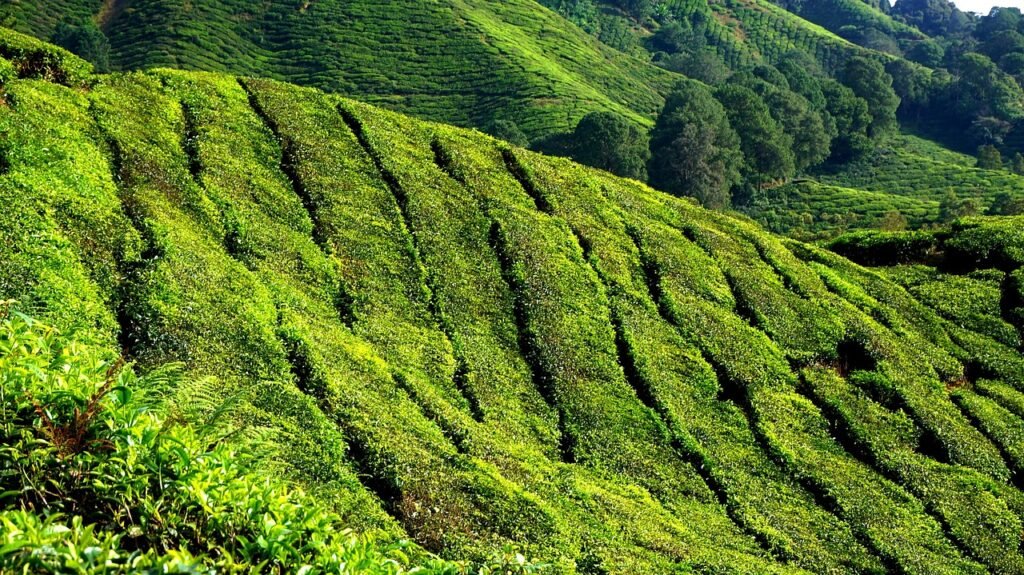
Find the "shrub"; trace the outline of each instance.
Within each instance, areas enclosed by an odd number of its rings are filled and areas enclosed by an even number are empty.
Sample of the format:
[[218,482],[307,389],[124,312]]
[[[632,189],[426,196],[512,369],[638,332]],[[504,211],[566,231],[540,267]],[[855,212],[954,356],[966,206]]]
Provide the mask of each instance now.
[[[259,565],[265,572],[405,573],[415,561],[424,573],[465,573],[468,566],[440,561],[403,542],[379,542],[374,535],[356,535],[340,524],[337,516],[270,472],[257,451],[229,439],[235,431],[213,423],[191,424],[168,398],[168,391],[180,384],[181,370],[172,364],[141,378],[104,349],[82,343],[15,311],[0,320],[0,382],[3,386],[0,461],[0,486],[6,494],[0,513],[0,570],[104,573],[149,570],[205,572],[228,571]],[[515,556],[510,564],[524,574],[539,567]]]
[[11,30],[0,28],[0,57],[10,60],[20,77],[42,78],[69,85],[83,84],[92,73],[92,65],[64,49],[53,46]]

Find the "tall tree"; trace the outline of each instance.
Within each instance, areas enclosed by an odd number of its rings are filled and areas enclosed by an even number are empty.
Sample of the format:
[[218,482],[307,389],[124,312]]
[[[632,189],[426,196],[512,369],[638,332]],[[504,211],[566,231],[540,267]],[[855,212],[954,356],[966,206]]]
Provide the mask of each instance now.
[[514,121],[500,119],[492,122],[487,131],[493,136],[506,141],[520,147],[528,147],[530,143],[528,138]]
[[971,24],[970,18],[964,13],[960,11],[951,0],[898,0],[892,8],[891,13],[902,18],[906,22],[917,27],[926,34],[933,35],[957,34],[966,31]]
[[669,96],[652,132],[650,146],[652,155],[649,167],[651,185],[675,195],[694,197],[708,208],[722,208],[730,206],[731,187],[739,182],[743,157],[738,136],[731,127],[725,110],[705,87],[694,81],[683,81]]
[[109,71],[109,59],[110,45],[108,39],[95,23],[88,18],[79,22],[61,21],[55,30],[52,39],[54,43],[91,62],[99,73]]
[[1024,197],[1015,197],[1007,192],[998,193],[986,213],[987,215],[1006,216],[1020,215],[1024,214]]
[[867,101],[869,112],[872,118],[868,133],[869,137],[878,137],[894,131],[897,127],[896,112],[900,104],[900,99],[893,88],[893,79],[878,60],[858,56],[850,59],[841,71],[840,80],[853,91],[855,95]]
[[977,158],[977,167],[983,169],[994,170],[1003,169],[1003,164],[1001,154],[997,148],[990,144],[986,144],[979,147]]
[[650,155],[646,134],[635,125],[617,114],[609,112],[592,112],[583,117],[575,129],[572,140],[572,156],[576,161],[586,165],[603,169],[620,176],[642,180],[646,179],[646,165]]
[[837,136],[833,142],[831,160],[838,162],[843,162],[855,159],[870,149],[870,143],[867,132],[871,119],[867,102],[863,99],[856,96],[851,89],[833,80],[826,80],[821,84],[826,98],[828,112],[835,121]]
[[796,172],[823,162],[830,154],[831,138],[826,129],[821,114],[813,110],[809,102],[800,95],[788,90],[773,90],[764,99],[770,110],[772,115],[792,140],[792,150]]
[[784,132],[781,125],[772,117],[768,107],[758,95],[748,87],[729,83],[716,90],[715,96],[725,109],[729,122],[739,137],[744,157],[744,174],[750,183],[759,185],[769,180],[791,177],[795,171],[795,162],[792,151],[792,138]]
[[956,59],[956,79],[950,87],[950,97],[954,112],[968,122],[980,117],[992,117],[1006,121],[1012,121],[1024,117],[1024,97],[1017,82],[1010,76],[1003,72],[986,56],[976,53],[967,53]]

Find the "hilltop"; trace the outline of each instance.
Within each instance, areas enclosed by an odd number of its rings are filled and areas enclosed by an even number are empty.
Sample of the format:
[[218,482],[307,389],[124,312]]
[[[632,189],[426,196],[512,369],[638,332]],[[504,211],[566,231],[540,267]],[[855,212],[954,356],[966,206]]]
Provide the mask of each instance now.
[[[336,513],[341,524],[413,540],[449,558],[480,560],[513,542],[558,573],[1016,573],[1024,569],[1020,446],[1024,369],[1020,353],[1021,220],[965,224],[941,248],[963,254],[933,288],[858,265],[821,248],[773,236],[752,223],[564,159],[541,156],[476,132],[418,120],[319,91],[264,79],[170,70],[97,75],[67,52],[10,35],[3,46],[3,102],[0,106],[0,297],[73,339],[68,354],[98,348],[106,358],[126,357],[145,376],[179,361],[185,378],[206,382],[209,395],[239,398],[232,415],[278,447],[273,468]],[[196,504],[195,531],[136,524],[133,513],[97,516],[96,534],[121,531],[147,554],[174,548],[212,560],[238,543],[200,519],[209,511]],[[61,521],[28,504],[48,492],[1,472],[5,521],[19,504],[48,522]],[[106,364],[59,354],[17,374],[102,372]],[[980,310],[998,298],[998,312],[942,308],[942,288],[976,293]],[[35,547],[16,538],[0,560],[19,565]],[[57,461],[87,462],[105,452],[100,442]],[[23,433],[47,437],[29,402]],[[86,525],[46,535],[78,537]]]

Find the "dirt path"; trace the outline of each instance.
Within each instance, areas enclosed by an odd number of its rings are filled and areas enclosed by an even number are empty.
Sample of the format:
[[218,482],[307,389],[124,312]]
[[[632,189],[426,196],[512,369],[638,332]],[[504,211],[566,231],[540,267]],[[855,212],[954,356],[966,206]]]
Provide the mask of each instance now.
[[115,20],[123,11],[128,5],[130,0],[104,0],[103,4],[96,16],[97,25],[105,32],[107,31],[109,24]]

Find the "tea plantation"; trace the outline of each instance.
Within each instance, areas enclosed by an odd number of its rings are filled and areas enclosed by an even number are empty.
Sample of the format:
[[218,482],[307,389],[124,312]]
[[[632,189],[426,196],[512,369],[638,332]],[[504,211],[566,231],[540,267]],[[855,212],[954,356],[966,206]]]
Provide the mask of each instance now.
[[[0,404],[0,572],[581,573],[801,573],[1010,574],[1023,572],[1024,364],[1020,351],[1024,314],[1022,219],[964,220],[945,236],[853,238],[835,249],[871,265],[918,263],[918,268],[872,270],[819,247],[774,236],[749,222],[590,168],[516,148],[474,131],[428,123],[319,91],[269,80],[163,69],[100,76],[66,52],[13,35],[0,47],[0,203]],[[865,258],[857,252],[890,254],[899,242],[907,257],[896,262]]]
[[848,230],[880,227],[887,213],[899,212],[909,229],[937,226],[944,223],[940,209],[944,200],[952,193],[958,199],[975,199],[980,210],[989,209],[1001,194],[1016,198],[1024,197],[1024,177],[1011,171],[978,168],[973,157],[946,149],[931,141],[901,133],[858,160],[841,166],[826,166],[815,170],[808,176],[767,191],[763,197],[742,211],[772,231],[800,238],[834,237]]
[[531,0],[434,2],[407,0],[387,3],[326,0],[303,2],[283,0],[261,3],[234,0],[103,2],[96,0],[70,0],[54,2],[15,2],[0,9],[12,27],[48,40],[61,20],[76,22],[96,15],[110,43],[112,66],[122,69],[167,67],[246,74],[282,79],[348,95],[422,117],[483,128],[498,120],[513,120],[531,138],[573,128],[581,116],[593,110],[609,110],[644,126],[652,123],[664,95],[679,76],[606,46]]

